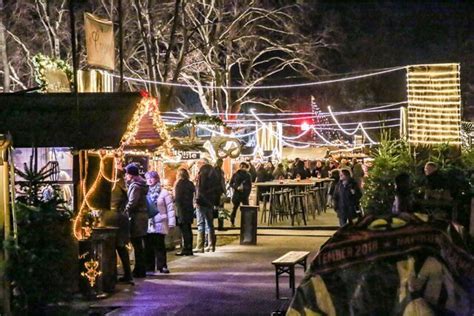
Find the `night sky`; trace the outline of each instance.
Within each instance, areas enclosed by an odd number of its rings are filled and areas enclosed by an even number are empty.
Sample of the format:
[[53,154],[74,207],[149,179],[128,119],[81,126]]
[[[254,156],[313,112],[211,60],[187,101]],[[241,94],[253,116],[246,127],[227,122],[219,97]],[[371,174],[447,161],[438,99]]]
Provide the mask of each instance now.
[[[474,106],[474,63],[473,59],[474,47],[474,2],[462,1],[320,1],[316,6],[322,16],[330,14],[339,27],[340,51],[327,57],[327,66],[333,73],[340,73],[424,63],[461,63],[461,78],[464,107]],[[383,76],[372,79],[367,83],[351,85],[346,87],[352,91],[351,95],[356,95],[356,91],[365,92],[367,102],[389,102],[401,100],[406,97],[405,89],[400,89],[400,85],[404,83],[404,74],[397,75]],[[349,107],[357,107],[353,101],[344,99],[340,95],[336,98],[330,96],[329,89],[317,90],[335,103],[342,103]]]

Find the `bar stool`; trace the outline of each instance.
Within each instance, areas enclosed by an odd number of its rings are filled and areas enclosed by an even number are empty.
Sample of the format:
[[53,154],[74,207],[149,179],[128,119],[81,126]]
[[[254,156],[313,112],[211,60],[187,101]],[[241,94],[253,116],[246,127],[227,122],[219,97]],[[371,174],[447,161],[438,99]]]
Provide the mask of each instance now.
[[313,187],[315,188],[311,188],[309,192],[310,192],[311,196],[312,199],[315,207],[311,211],[311,213],[313,217],[314,220],[316,216],[317,213],[319,216],[321,209],[320,190],[320,188],[318,187]]
[[[304,191],[301,193],[305,195],[305,203],[307,214],[313,214],[316,207],[315,204],[315,202],[313,198],[313,193],[312,193],[310,188],[309,187],[305,187]],[[314,215],[313,215],[313,219],[314,217]]]
[[290,216],[290,211],[288,205],[288,200],[287,195],[289,194],[287,190],[283,189],[284,190],[277,191],[275,192],[278,203],[277,215],[279,220],[282,221],[286,219]]
[[282,206],[281,219],[288,219],[291,215],[291,204],[290,195],[294,192],[290,189],[287,188],[282,190],[281,201],[282,201],[281,206]]
[[326,212],[327,209],[328,199],[329,190],[331,183],[330,181],[324,181],[321,190],[322,210],[324,212]]
[[283,191],[277,191],[273,188],[270,193],[270,211],[268,225],[269,225],[278,220],[281,220],[282,214],[285,214],[284,207],[282,204],[282,199]]
[[[306,217],[305,212],[306,214],[305,199],[305,194],[301,194],[299,193],[297,194],[293,194],[290,196],[291,200],[292,207],[291,214],[291,225],[294,226],[294,221],[295,217],[301,214],[305,226],[307,225],[306,221]],[[299,224],[299,219],[298,222]]]
[[[262,210],[261,219],[261,223],[263,223],[267,222],[267,218],[266,217],[267,211],[270,215],[271,201],[271,196],[270,192],[264,192],[266,193],[262,193],[263,206]],[[267,206],[267,202],[268,204],[268,209]]]

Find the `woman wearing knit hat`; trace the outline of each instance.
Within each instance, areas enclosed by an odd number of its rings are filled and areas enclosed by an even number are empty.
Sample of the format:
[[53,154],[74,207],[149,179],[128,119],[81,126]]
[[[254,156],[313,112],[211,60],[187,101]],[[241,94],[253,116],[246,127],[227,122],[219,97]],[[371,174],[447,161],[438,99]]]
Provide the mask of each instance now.
[[144,179],[139,174],[139,169],[137,165],[133,164],[130,164],[125,167],[125,177],[128,187],[127,193],[128,201],[125,210],[128,214],[130,218],[130,235],[135,254],[135,267],[132,275],[137,278],[142,278],[146,277],[146,262],[144,246],[144,239],[147,233],[148,223],[148,216],[146,198],[148,188]]

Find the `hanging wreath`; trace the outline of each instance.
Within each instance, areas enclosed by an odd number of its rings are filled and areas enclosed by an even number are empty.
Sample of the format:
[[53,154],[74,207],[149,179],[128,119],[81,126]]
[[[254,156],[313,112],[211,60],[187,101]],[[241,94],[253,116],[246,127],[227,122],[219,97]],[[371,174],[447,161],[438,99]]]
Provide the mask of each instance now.
[[202,114],[204,115],[194,115],[190,117],[185,119],[176,125],[170,126],[168,128],[169,131],[175,131],[188,126],[194,127],[197,125],[202,124],[211,125],[215,127],[227,127],[227,126],[219,117],[206,115]]
[[35,80],[41,87],[42,91],[46,91],[49,83],[48,82],[45,75],[46,69],[57,69],[63,71],[66,75],[71,86],[73,79],[73,71],[70,65],[64,61],[60,59],[48,57],[40,53],[33,56],[32,61],[35,71]]

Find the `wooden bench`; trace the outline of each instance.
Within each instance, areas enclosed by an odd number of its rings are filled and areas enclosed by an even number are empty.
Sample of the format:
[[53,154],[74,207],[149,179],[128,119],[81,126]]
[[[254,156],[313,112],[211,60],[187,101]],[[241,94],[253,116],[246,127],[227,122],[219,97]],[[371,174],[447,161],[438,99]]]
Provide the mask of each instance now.
[[295,265],[301,265],[306,270],[306,261],[308,256],[311,252],[303,251],[291,251],[271,262],[275,266],[276,278],[276,295],[277,299],[280,299],[279,292],[279,276],[285,273],[289,274],[289,285],[292,290],[292,294],[295,295]]

